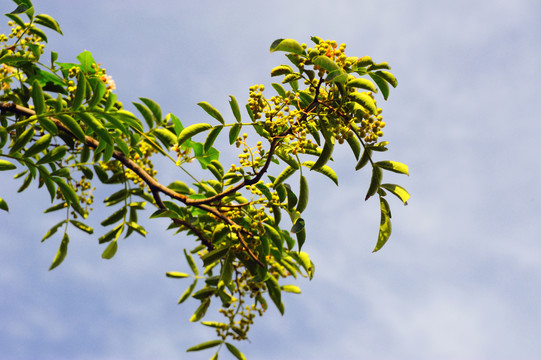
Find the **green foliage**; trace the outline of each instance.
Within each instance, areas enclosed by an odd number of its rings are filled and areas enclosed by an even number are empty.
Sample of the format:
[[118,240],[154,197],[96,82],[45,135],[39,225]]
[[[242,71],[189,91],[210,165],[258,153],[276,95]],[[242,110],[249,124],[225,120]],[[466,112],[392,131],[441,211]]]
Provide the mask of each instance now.
[[[286,293],[301,293],[297,285],[280,285],[288,277],[314,277],[314,265],[307,253],[301,251],[309,232],[301,213],[307,209],[309,196],[308,171],[320,173],[338,185],[338,176],[331,166],[335,148],[347,142],[356,160],[355,170],[371,166],[372,176],[365,198],[379,195],[381,216],[380,229],[374,252],[382,248],[391,234],[391,211],[385,196],[389,191],[406,205],[410,194],[401,186],[382,182],[384,171],[409,175],[408,166],[394,161],[374,161],[373,154],[386,151],[388,143],[381,140],[385,123],[375,98],[378,88],[386,101],[390,86],[398,85],[387,63],[375,64],[370,57],[349,57],[345,55],[346,45],[314,37],[311,48],[292,39],[277,39],[270,47],[270,52],[284,52],[291,65],[279,65],[271,70],[271,77],[282,77],[282,84],[272,83],[273,94],[267,96],[264,85],[254,85],[249,88],[245,122],[236,97],[228,98],[232,114],[225,116],[205,101],[197,104],[219,124],[203,122],[184,126],[177,116],[164,113],[158,103],[145,97],[132,104],[140,116],[125,110],[114,94],[115,83],[88,50],[78,54],[75,63],[60,63],[56,53],[51,53],[49,67],[40,62],[47,40],[40,26],[62,34],[59,24],[48,14],[35,15],[31,2],[19,0],[17,9],[7,16],[12,30],[9,36],[2,35],[0,54],[0,172],[19,171],[14,178],[24,178],[19,191],[24,191],[33,183],[50,194],[52,204],[44,213],[65,211],[67,217],[47,231],[41,241],[52,237],[63,227],[60,245],[50,267],[54,269],[66,259],[71,227],[92,235],[95,230],[83,222],[92,211],[94,186],[108,185],[110,193],[103,201],[109,210],[103,215],[98,243],[102,244],[102,259],[112,259],[119,249],[118,238],[136,233],[144,237],[147,233],[139,221],[140,213],[150,208],[149,218],[168,218],[170,230],[192,236],[196,240],[193,249],[183,251],[191,273],[170,270],[166,277],[191,280],[177,302],[182,303],[191,298],[199,304],[189,320],[214,328],[218,338],[189,348],[193,352],[223,345],[238,360],[245,356],[226,339],[245,340],[255,317],[267,311],[269,300],[282,315],[285,311]],[[187,176],[166,186],[160,184],[154,165],[155,157],[163,157]],[[221,163],[219,151],[213,147],[221,135],[239,150],[238,162],[228,167]],[[212,301],[218,303],[223,322],[205,320]],[[197,163],[207,176],[198,181],[192,173]],[[0,197],[0,209],[8,211],[8,204]]]

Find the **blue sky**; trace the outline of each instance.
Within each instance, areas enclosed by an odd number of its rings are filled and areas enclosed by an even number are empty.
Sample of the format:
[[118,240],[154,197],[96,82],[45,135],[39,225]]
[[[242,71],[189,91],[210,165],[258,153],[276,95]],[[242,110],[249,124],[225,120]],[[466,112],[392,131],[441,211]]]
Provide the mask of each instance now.
[[[142,1],[45,2],[35,1],[38,13],[48,13],[58,20],[66,36],[49,35],[51,47],[67,62],[87,48],[117,82],[117,95],[126,105],[142,96],[159,101],[164,112],[174,112],[186,124],[210,120],[195,103],[206,100],[227,114],[229,93],[245,101],[249,85],[271,83],[269,69],[286,61],[282,54],[269,54],[268,47],[275,38],[291,37],[305,43],[313,35],[348,43],[347,54],[389,62],[399,82],[386,103],[381,98],[391,150],[382,156],[409,164],[411,177],[388,177],[406,186],[412,196],[407,208],[393,200],[393,235],[382,251],[372,255],[379,223],[378,202],[362,200],[369,183],[369,174],[354,172],[355,159],[346,149],[338,150],[333,166],[341,179],[339,188],[320,175],[309,177],[312,195],[306,215],[308,238],[305,248],[316,262],[316,276],[311,282],[299,280],[303,295],[285,297],[286,313],[283,318],[273,308],[252,328],[251,343],[238,345],[249,359],[274,359],[286,356],[298,359],[538,359],[541,354],[541,308],[538,303],[541,292],[541,238],[540,142],[541,86],[541,5],[537,0],[492,1],[306,1],[232,2]],[[73,231],[68,257],[58,269],[46,271],[61,240],[54,237],[41,245],[41,236],[58,219],[42,212],[47,205],[46,195],[33,191],[13,195],[20,182],[2,173],[0,196],[8,200],[11,212],[0,214],[0,348],[3,357],[11,359],[208,359],[212,353],[185,354],[186,347],[213,338],[213,332],[187,321],[197,303],[175,304],[187,283],[165,278],[164,271],[187,270],[181,251],[194,240],[163,231],[166,223],[147,222],[148,238],[133,237],[122,243],[113,261],[102,261],[96,239],[102,231],[97,225],[95,237]],[[159,180],[179,176],[159,168]],[[3,14],[13,9],[6,1],[0,8]]]

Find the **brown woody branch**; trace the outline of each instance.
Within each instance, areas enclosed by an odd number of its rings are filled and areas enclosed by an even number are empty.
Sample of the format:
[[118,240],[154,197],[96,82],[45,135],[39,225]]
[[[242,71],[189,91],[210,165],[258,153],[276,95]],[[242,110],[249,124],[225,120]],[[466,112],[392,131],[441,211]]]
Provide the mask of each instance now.
[[[237,227],[241,227],[231,219],[219,211],[217,208],[207,205],[210,201],[203,203],[194,203],[184,195],[178,193],[161,184],[136,163],[120,151],[114,150],[112,157],[118,160],[127,168],[131,170],[145,182],[150,189],[157,206],[161,209],[167,209],[162,201],[159,194],[160,192],[187,205],[196,207],[210,213],[227,224]],[[25,107],[12,103],[0,102],[0,112],[3,114],[7,112],[30,117],[36,115],[35,111]],[[175,222],[185,226],[194,232],[207,248],[212,248],[212,244],[206,239],[201,232],[189,225],[184,221],[180,219],[171,219]],[[49,117],[55,124],[59,130],[76,139],[69,129],[59,120],[53,117]],[[89,136],[85,136],[85,144],[94,149],[98,147],[99,141]],[[249,255],[260,265],[264,266],[254,253],[252,252],[244,241],[241,241]],[[251,233],[244,231],[248,234]]]

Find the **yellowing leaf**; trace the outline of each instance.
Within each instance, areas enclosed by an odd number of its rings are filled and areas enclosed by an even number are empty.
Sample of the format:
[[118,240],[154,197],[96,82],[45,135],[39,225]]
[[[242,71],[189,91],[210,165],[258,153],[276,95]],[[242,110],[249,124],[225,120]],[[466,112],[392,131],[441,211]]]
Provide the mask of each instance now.
[[10,162],[6,160],[0,159],[0,171],[2,171],[16,169],[16,166]]
[[376,112],[377,108],[375,101],[366,93],[365,93],[354,92],[349,95],[352,99],[354,101],[358,103],[368,110],[373,114],[377,113]]
[[297,286],[293,285],[284,285],[281,287],[282,291],[298,294],[302,293],[301,292],[301,289]]
[[396,196],[401,200],[403,201],[404,205],[407,205],[407,202],[410,197],[410,194],[404,188],[400,186],[395,184],[391,184],[387,183],[388,184],[382,184],[381,187],[384,188],[392,193]]
[[286,65],[281,65],[276,67],[271,70],[271,77],[282,75],[285,75],[293,73],[293,69],[290,66]]
[[302,47],[296,40],[292,39],[277,39],[271,44],[270,48],[270,52],[281,51],[290,52],[295,53],[300,55],[304,54],[304,51]]
[[231,344],[226,342],[225,344],[228,350],[239,360],[246,360],[246,358],[235,346]]
[[394,75],[392,73],[385,71],[377,71],[376,74],[394,87],[398,86],[398,82]]
[[398,173],[409,175],[409,171],[408,166],[402,163],[393,161],[379,161],[374,164],[374,165],[383,169]]

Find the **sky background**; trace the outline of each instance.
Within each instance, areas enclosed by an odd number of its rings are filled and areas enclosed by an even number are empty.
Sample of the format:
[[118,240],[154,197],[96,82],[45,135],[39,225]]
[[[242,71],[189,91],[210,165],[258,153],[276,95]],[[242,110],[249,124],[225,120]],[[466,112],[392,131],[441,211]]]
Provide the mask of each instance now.
[[[60,61],[71,62],[81,52],[88,49],[116,80],[118,97],[126,106],[141,96],[158,100],[164,113],[173,112],[186,124],[212,121],[195,103],[207,100],[231,119],[227,96],[233,94],[241,103],[247,99],[249,85],[271,83],[270,68],[287,62],[282,53],[269,54],[268,48],[274,39],[285,37],[308,43],[311,35],[346,43],[349,56],[369,55],[377,62],[388,61],[399,82],[386,103],[380,98],[390,150],[377,158],[404,162],[410,166],[410,177],[386,175],[388,181],[403,184],[412,195],[407,208],[392,198],[393,234],[382,251],[372,254],[378,232],[379,212],[377,198],[364,202],[370,174],[353,170],[356,163],[348,148],[338,149],[332,165],[341,179],[339,188],[325,177],[309,174],[311,197],[305,215],[308,238],[304,248],[317,265],[313,281],[299,280],[303,295],[285,294],[286,311],[283,317],[273,307],[252,326],[251,342],[237,345],[249,359],[435,359],[538,359],[541,355],[541,220],[541,165],[541,121],[541,4],[538,0],[372,1],[349,0],[319,1],[108,1],[34,1],[38,13],[48,13],[59,21],[65,36],[49,35],[50,48],[60,53]],[[212,351],[186,354],[187,347],[213,338],[215,331],[187,322],[198,302],[175,303],[189,282],[165,278],[164,271],[187,271],[181,249],[193,246],[193,239],[163,231],[166,222],[145,222],[149,235],[145,238],[134,236],[122,242],[113,261],[102,260],[97,238],[106,230],[97,226],[93,237],[73,229],[68,257],[58,269],[47,271],[61,240],[57,237],[39,243],[45,231],[59,220],[54,215],[41,213],[48,206],[47,195],[33,190],[15,194],[22,180],[12,180],[12,172],[1,174],[0,196],[9,201],[10,213],[0,212],[0,358],[12,359],[209,359]],[[158,180],[179,176],[159,168]],[[5,0],[0,7],[3,14],[15,8]],[[101,212],[90,217],[95,225],[105,214]],[[223,350],[219,358],[233,358]]]

